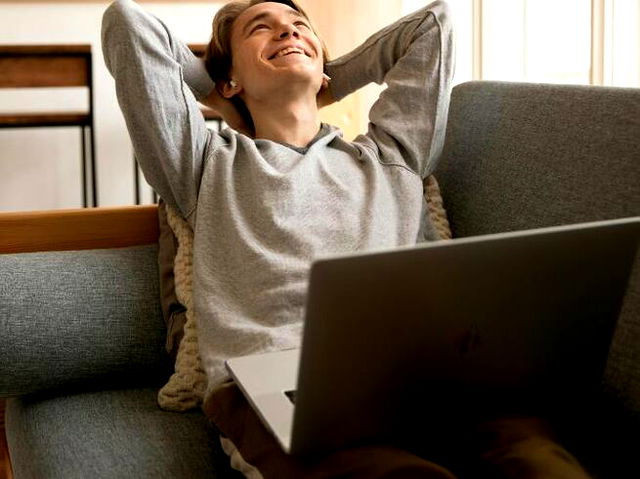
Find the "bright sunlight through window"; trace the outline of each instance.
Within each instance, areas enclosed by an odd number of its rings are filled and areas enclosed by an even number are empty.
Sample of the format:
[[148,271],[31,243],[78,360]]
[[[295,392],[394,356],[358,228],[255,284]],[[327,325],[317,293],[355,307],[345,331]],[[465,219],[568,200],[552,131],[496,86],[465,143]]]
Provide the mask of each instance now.
[[[614,86],[640,87],[640,1],[636,0],[447,0],[452,10],[456,35],[456,84],[473,79],[580,84],[600,84]],[[404,13],[408,13],[428,4],[428,0],[403,0]]]

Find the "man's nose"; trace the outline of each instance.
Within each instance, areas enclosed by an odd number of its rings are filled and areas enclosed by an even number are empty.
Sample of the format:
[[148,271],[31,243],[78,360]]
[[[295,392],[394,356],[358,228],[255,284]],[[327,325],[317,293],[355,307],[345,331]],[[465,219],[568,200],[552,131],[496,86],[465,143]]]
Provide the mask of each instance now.
[[294,25],[285,25],[287,26],[283,26],[279,36],[280,39],[285,39],[291,36],[297,38],[299,37],[299,33],[297,29]]

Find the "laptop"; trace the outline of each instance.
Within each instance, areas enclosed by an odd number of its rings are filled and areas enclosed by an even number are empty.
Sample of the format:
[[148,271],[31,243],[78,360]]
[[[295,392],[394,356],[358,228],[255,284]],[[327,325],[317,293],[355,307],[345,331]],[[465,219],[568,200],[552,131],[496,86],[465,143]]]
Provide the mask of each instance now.
[[228,369],[256,412],[286,452],[293,454],[321,453],[343,447],[378,441],[419,441],[426,428],[493,412],[523,413],[539,407],[570,407],[599,387],[640,238],[640,217],[442,241],[397,249],[337,256],[318,260],[311,267],[301,349],[228,359]]

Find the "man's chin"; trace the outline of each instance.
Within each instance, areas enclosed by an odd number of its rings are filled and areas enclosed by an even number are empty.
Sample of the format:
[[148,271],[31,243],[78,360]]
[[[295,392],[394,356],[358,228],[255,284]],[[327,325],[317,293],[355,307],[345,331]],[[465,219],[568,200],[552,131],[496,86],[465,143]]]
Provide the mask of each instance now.
[[305,65],[288,65],[286,66],[281,66],[273,70],[273,78],[277,81],[282,82],[286,82],[286,84],[292,84],[296,83],[305,84],[310,84],[317,83],[321,76],[323,74],[311,69]]
[[269,68],[261,68],[261,71],[257,72],[254,78],[258,80],[256,85],[263,92],[266,90],[272,90],[276,93],[281,94],[283,90],[292,92],[297,91],[306,91],[315,89],[319,90],[322,84],[322,71],[318,71],[317,66],[302,62],[291,62],[287,64],[269,64]]

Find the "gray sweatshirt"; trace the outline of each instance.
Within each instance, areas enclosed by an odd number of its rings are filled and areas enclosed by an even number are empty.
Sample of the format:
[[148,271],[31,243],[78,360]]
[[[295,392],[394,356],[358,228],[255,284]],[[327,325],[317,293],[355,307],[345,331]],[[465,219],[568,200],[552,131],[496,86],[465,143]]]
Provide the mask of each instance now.
[[325,125],[305,150],[263,139],[255,140],[228,128],[218,132],[207,129],[196,100],[206,97],[214,86],[201,62],[159,21],[130,0],[118,0],[109,7],[103,18],[102,41],[106,65],[115,79],[119,104],[123,112],[137,158],[148,182],[166,202],[179,210],[194,230],[194,270],[193,287],[201,357],[211,391],[228,378],[223,362],[230,357],[298,347],[301,336],[309,268],[314,259],[332,254],[409,245],[432,237],[423,196],[423,178],[432,172],[442,148],[452,73],[452,37],[446,4],[439,1],[398,21],[369,38],[361,47],[326,65],[334,97],[338,100],[371,82],[388,84],[370,111],[368,133],[346,142],[338,128]]

